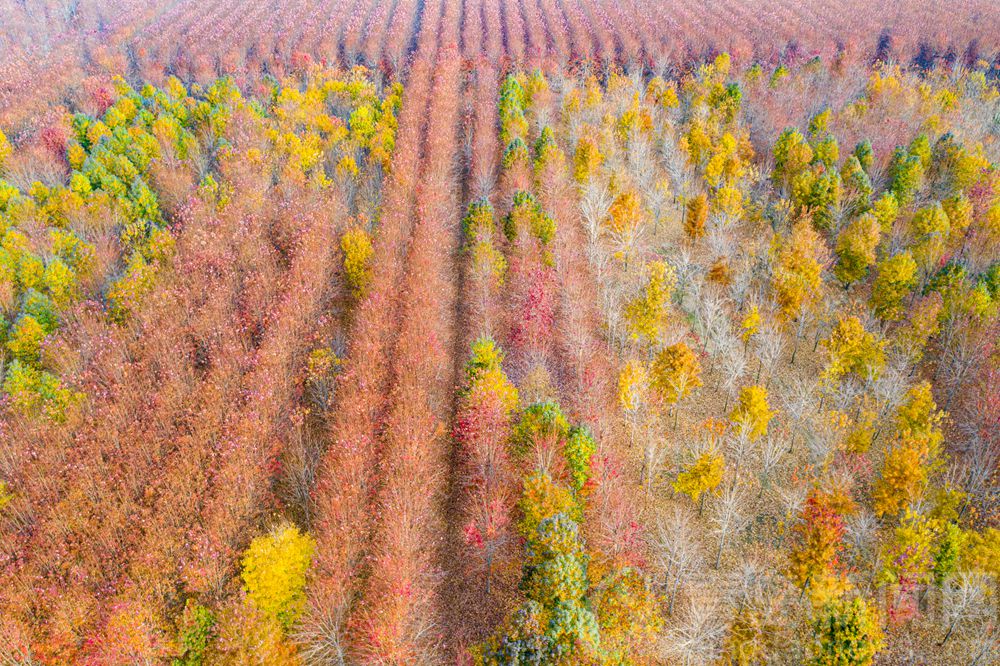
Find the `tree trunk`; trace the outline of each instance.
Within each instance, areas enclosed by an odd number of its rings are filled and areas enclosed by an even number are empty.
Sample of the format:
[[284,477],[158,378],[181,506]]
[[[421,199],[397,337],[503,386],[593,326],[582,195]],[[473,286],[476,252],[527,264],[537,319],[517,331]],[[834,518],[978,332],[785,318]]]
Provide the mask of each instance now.
[[949,639],[957,623],[957,618],[950,625],[946,634],[942,640],[939,644],[939,646],[944,646]]

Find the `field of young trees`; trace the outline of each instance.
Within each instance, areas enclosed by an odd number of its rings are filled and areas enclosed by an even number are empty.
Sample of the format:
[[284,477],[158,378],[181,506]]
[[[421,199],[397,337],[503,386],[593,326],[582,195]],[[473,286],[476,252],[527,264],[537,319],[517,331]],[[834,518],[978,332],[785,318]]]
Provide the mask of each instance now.
[[0,665],[643,665],[984,666],[1000,663],[1000,14],[992,2],[544,0],[131,0],[85,2],[0,0]]

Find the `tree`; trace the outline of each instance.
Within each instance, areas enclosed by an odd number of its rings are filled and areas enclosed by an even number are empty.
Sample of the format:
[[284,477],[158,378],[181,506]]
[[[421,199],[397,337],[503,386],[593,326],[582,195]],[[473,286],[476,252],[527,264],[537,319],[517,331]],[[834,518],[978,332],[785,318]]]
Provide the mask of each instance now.
[[876,249],[879,243],[881,230],[877,218],[870,213],[865,213],[848,224],[841,232],[837,239],[835,250],[838,260],[834,270],[834,275],[847,286],[862,279],[867,275],[868,269],[876,260]]
[[242,559],[242,577],[250,604],[267,616],[276,619],[287,631],[304,610],[306,575],[315,551],[315,541],[310,535],[301,533],[296,526],[286,523],[280,523],[269,534],[254,538]]
[[592,603],[599,622],[602,647],[612,663],[616,660],[624,663],[631,658],[637,660],[646,655],[641,654],[643,646],[655,643],[664,624],[660,609],[662,600],[645,581],[640,571],[631,567],[625,567],[602,580],[600,589],[596,590]]
[[651,386],[665,403],[672,404],[676,403],[693,389],[702,385],[701,376],[701,365],[693,351],[682,341],[664,348],[659,352],[653,361],[651,375]]
[[597,448],[596,443],[589,430],[584,426],[574,426],[570,430],[563,449],[563,456],[567,465],[573,490],[579,493],[591,477],[591,462]]
[[772,177],[777,185],[787,188],[792,179],[807,168],[813,161],[814,153],[811,147],[798,129],[790,128],[783,131],[774,144],[774,157],[775,165]]
[[872,285],[871,305],[876,315],[887,321],[895,321],[901,318],[903,313],[903,300],[913,289],[917,283],[917,265],[909,251],[905,251],[887,258],[879,263],[876,277]]
[[693,241],[704,237],[708,215],[708,197],[706,193],[701,192],[690,199],[686,204],[686,212],[684,220],[684,230],[687,236]]
[[905,324],[897,331],[892,343],[909,363],[917,363],[921,358],[930,338],[940,330],[940,317],[943,305],[943,300],[939,292],[933,292],[918,300],[914,306],[909,309],[909,316]]
[[652,347],[658,341],[666,319],[668,302],[676,284],[676,274],[672,268],[662,261],[653,261],[648,266],[648,282],[640,295],[629,302],[625,308],[625,316],[632,338]]
[[876,511],[879,515],[896,514],[908,504],[918,499],[926,484],[931,465],[937,458],[943,437],[940,426],[944,413],[937,411],[928,382],[921,382],[909,390],[906,402],[898,408],[896,418],[896,441],[886,455],[881,474],[872,493]]
[[574,178],[578,184],[583,185],[587,183],[597,171],[603,161],[603,157],[600,152],[597,142],[589,136],[583,136],[578,140],[576,151],[574,155]]
[[917,610],[914,606],[915,592],[919,586],[929,583],[933,580],[934,543],[943,527],[939,519],[917,513],[908,508],[900,523],[894,530],[893,537],[884,547],[881,560],[885,563],[879,574],[879,585],[889,586],[895,597],[890,606],[891,617],[897,621],[908,619]]
[[703,502],[703,495],[713,491],[722,483],[725,467],[725,462],[723,456],[713,450],[709,450],[702,453],[688,469],[680,473],[673,485],[675,491],[689,496],[694,503],[699,504],[699,513]]
[[948,216],[941,204],[937,202],[930,206],[922,208],[913,216],[910,225],[910,230],[914,241],[911,252],[918,266],[925,275],[935,266],[944,253],[950,230],[950,224]]
[[741,338],[744,344],[744,351],[748,345],[751,338],[758,332],[761,322],[761,318],[758,306],[755,304],[750,306],[747,313],[741,321]]
[[906,205],[911,202],[916,192],[923,184],[925,168],[920,156],[909,153],[901,147],[897,147],[893,155],[889,168],[890,190],[901,205]]
[[893,225],[898,216],[899,210],[899,203],[895,196],[892,192],[886,191],[874,202],[871,213],[875,216],[879,223],[882,234],[889,234],[892,230]]
[[828,361],[824,375],[834,383],[847,374],[853,374],[862,380],[874,379],[885,365],[884,341],[877,340],[874,334],[867,332],[859,319],[854,316],[840,317],[828,337],[821,342],[828,354]]
[[536,472],[524,479],[521,497],[518,506],[522,517],[518,525],[518,530],[525,539],[530,539],[542,522],[551,517],[562,513],[574,518],[579,517],[579,505],[570,490],[555,482],[549,474],[542,472]]
[[180,647],[182,651],[180,657],[172,660],[171,666],[201,666],[205,663],[206,653],[213,639],[215,638],[217,619],[209,609],[199,604],[192,599],[188,599],[181,617],[179,636]]
[[876,611],[868,605],[866,601],[860,597],[849,601],[835,601],[827,605],[814,623],[814,639],[812,644],[810,666],[870,666],[885,643],[883,634]]
[[[494,636],[473,649],[474,663],[486,666],[527,666],[540,663],[563,664],[587,655],[595,657],[599,654],[601,638],[597,618],[584,601],[589,590],[588,559],[579,536],[578,523],[561,511],[542,519],[527,537],[521,587],[527,599]],[[522,497],[522,504],[532,501],[527,497]]]
[[718,540],[718,545],[715,562],[715,569],[720,568],[723,552],[729,537],[743,529],[749,521],[749,517],[744,511],[747,505],[747,499],[742,488],[738,484],[733,484],[722,491],[720,498],[714,503],[711,518],[714,532]]
[[795,544],[790,555],[789,575],[794,583],[804,592],[808,590],[815,606],[822,606],[840,596],[846,589],[848,584],[841,567],[840,557],[843,550],[843,540],[845,529],[843,518],[831,496],[814,488],[807,499],[799,521],[793,529]]
[[783,319],[788,322],[797,319],[804,305],[814,303],[819,299],[822,282],[822,271],[826,261],[827,249],[822,239],[807,218],[802,218],[794,224],[790,235],[778,244],[772,283]]
[[746,429],[750,436],[751,440],[755,440],[767,434],[769,422],[775,413],[770,410],[766,388],[755,385],[742,388],[739,396],[738,403],[730,416],[730,420],[738,427]]
[[365,295],[371,280],[371,268],[370,263],[374,252],[369,234],[360,227],[353,227],[344,233],[341,239],[341,247],[343,254],[343,263],[345,278],[354,298],[359,299]]
[[4,174],[6,161],[12,152],[12,147],[5,134],[0,129],[0,174]]

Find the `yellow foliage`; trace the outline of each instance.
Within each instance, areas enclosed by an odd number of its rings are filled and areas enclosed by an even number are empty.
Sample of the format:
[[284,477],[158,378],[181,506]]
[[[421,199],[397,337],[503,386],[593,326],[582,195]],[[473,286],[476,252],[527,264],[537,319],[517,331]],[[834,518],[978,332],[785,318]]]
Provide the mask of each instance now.
[[758,305],[751,305],[747,313],[741,321],[741,338],[745,344],[758,332],[761,321]]
[[640,361],[633,359],[627,362],[620,372],[618,382],[618,399],[623,411],[634,411],[640,408],[643,402],[648,380],[648,373],[644,364]]
[[295,645],[285,637],[285,631],[278,621],[253,607],[245,604],[235,604],[220,613],[217,627],[218,637],[210,647],[205,659],[205,664],[217,664],[221,666],[298,666],[302,663]]
[[597,143],[594,139],[588,136],[582,136],[578,142],[576,151],[574,155],[574,178],[579,184],[583,184],[589,181],[596,172],[603,160],[602,156]]
[[658,354],[653,362],[651,377],[651,384],[661,398],[668,403],[675,403],[695,388],[702,385],[700,363],[692,350],[683,342],[679,342],[673,345],[666,347]]
[[826,247],[823,240],[808,219],[803,218],[795,223],[788,238],[778,244],[772,282],[783,319],[787,321],[796,320],[803,306],[816,303],[821,295],[822,269],[826,261]]
[[341,239],[341,248],[343,252],[343,261],[345,278],[353,296],[357,299],[362,298],[366,293],[371,280],[371,261],[374,251],[369,234],[363,229],[359,227],[353,227],[344,233]]
[[269,534],[255,538],[242,558],[242,579],[246,588],[248,602],[267,617],[275,620],[285,629],[289,629],[304,609],[306,575],[315,550],[315,541],[310,535],[300,533],[297,527],[288,523],[283,523],[276,526]]
[[673,485],[675,491],[689,496],[694,502],[698,502],[700,497],[705,493],[714,491],[722,481],[725,467],[725,462],[722,455],[710,450],[701,454],[690,468],[680,473]]
[[755,440],[767,434],[769,423],[774,414],[771,410],[768,402],[766,389],[758,385],[742,387],[737,405],[730,416],[730,420],[739,427],[746,428],[751,439]]
[[649,345],[659,339],[661,329],[665,322],[667,312],[666,306],[676,284],[676,275],[674,269],[662,261],[655,261],[648,264],[649,280],[642,294],[627,304],[625,310],[625,317],[634,340],[645,340]]
[[615,234],[623,234],[639,226],[645,217],[645,213],[639,196],[633,189],[628,189],[617,196],[609,210],[608,226]]
[[561,513],[565,514],[575,521],[579,518],[579,507],[570,490],[563,486],[555,483],[549,474],[542,472],[537,472],[525,478],[522,493],[518,505],[522,517],[518,524],[519,533],[526,539],[534,536],[540,523],[546,519]]
[[827,366],[824,372],[824,378],[834,382],[850,372],[862,379],[876,378],[885,364],[885,341],[877,340],[874,334],[867,332],[859,319],[854,316],[846,316],[839,319],[828,338],[821,343],[829,355]]
[[705,230],[708,214],[708,198],[706,193],[702,192],[690,199],[686,205],[686,213],[684,221],[684,229],[687,236],[693,240],[697,240],[705,235]]

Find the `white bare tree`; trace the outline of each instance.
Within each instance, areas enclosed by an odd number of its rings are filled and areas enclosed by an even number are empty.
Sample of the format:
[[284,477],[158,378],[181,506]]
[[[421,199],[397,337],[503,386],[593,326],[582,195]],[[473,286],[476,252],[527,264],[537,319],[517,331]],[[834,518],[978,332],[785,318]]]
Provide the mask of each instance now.
[[760,495],[771,488],[774,480],[779,473],[787,448],[786,441],[774,435],[770,435],[760,444],[760,467],[758,471],[758,475],[760,486]]
[[939,645],[944,646],[959,627],[973,629],[980,622],[990,617],[987,588],[992,589],[996,584],[984,575],[972,572],[962,572],[954,579],[947,582],[943,589],[942,610],[947,629]]
[[716,663],[721,654],[723,640],[725,636],[725,628],[717,602],[713,603],[706,599],[702,599],[697,603],[689,604],[679,622],[669,625],[663,635],[662,644],[662,653],[669,663],[675,663],[681,666],[703,666]]
[[654,557],[658,569],[662,574],[668,602],[668,612],[672,614],[677,596],[683,583],[689,576],[703,567],[704,555],[695,522],[690,511],[679,506],[674,506],[672,510],[660,518],[652,547]]
[[726,545],[732,539],[733,535],[745,527],[749,520],[745,512],[747,504],[747,499],[743,488],[737,484],[733,484],[722,491],[721,495],[713,504],[713,510],[710,520],[712,524],[712,531],[718,540],[718,546],[715,561],[715,569],[720,567],[723,553]]
[[766,385],[768,388],[778,363],[784,352],[785,346],[785,339],[779,328],[775,326],[767,326],[757,333],[757,353],[759,361],[757,383],[760,383],[760,371],[764,372]]

